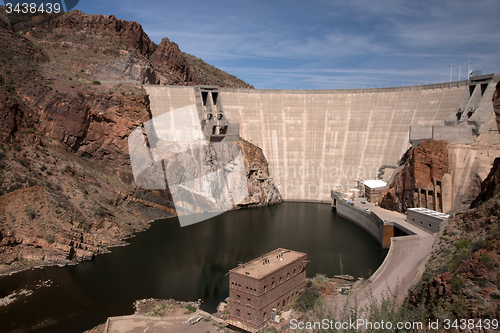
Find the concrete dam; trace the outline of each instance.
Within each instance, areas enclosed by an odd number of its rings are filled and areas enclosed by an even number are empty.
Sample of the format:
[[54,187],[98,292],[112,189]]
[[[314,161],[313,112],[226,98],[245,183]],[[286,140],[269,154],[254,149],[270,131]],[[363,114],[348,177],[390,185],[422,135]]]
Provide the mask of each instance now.
[[[498,133],[491,101],[499,75],[491,74],[464,81],[427,85],[384,88],[336,90],[274,90],[217,88],[210,103],[234,124],[239,124],[239,136],[262,148],[269,164],[269,170],[285,200],[330,201],[331,190],[345,192],[356,187],[358,180],[376,179],[380,176],[386,181],[390,179],[401,157],[411,145],[424,139],[445,139],[454,143],[466,143],[478,141],[498,143]],[[150,97],[153,117],[200,102],[195,87],[163,86],[144,86]]]

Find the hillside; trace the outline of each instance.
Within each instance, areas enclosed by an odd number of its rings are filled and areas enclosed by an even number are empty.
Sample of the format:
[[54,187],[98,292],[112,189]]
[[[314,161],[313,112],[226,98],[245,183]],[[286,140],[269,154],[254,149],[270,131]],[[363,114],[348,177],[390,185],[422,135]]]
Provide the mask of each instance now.
[[187,61],[193,74],[197,79],[205,84],[215,85],[227,87],[242,88],[254,88],[254,87],[235,77],[207,63],[201,59],[194,56],[190,54],[183,52],[183,56]]
[[[163,190],[147,190],[137,187],[134,182],[128,152],[128,135],[139,125],[151,119],[149,98],[142,86],[143,83],[189,85],[203,83],[192,72],[177,45],[164,38],[159,46],[153,43],[138,23],[119,20],[113,16],[89,15],[76,11],[62,14],[9,16],[0,9],[0,111],[0,274],[39,265],[62,264],[90,259],[96,254],[108,251],[109,246],[124,244],[124,240],[136,232],[148,228],[151,220],[176,215],[170,192]],[[249,174],[249,194],[262,193],[257,197],[250,195],[244,204],[249,206],[264,205],[280,202],[281,198],[275,193],[272,182],[257,181]],[[265,174],[267,163],[261,150],[245,141],[240,141],[249,162],[258,158]]]

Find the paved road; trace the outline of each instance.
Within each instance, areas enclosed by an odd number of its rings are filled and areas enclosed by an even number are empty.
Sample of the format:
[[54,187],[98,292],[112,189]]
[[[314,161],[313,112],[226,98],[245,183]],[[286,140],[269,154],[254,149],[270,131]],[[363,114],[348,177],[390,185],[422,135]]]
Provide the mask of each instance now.
[[[379,301],[386,295],[397,292],[400,297],[398,301],[402,302],[412,284],[416,282],[422,272],[419,269],[432,249],[436,236],[418,227],[406,222],[406,216],[403,214],[383,209],[370,203],[362,204],[360,199],[354,199],[355,206],[359,208],[367,208],[375,213],[383,220],[394,222],[404,228],[411,231],[414,235],[409,236],[392,238],[391,248],[384,262],[381,266],[370,279],[371,282],[366,283],[358,288],[354,288],[349,297],[357,300],[360,309],[370,304],[368,295]],[[328,301],[332,308],[337,311],[342,310],[343,304],[348,300],[347,296],[338,295]]]

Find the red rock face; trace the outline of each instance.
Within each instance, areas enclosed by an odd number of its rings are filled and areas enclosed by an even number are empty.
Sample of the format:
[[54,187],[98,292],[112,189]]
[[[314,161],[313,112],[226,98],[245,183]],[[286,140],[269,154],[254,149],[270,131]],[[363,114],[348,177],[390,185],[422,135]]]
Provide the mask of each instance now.
[[442,180],[443,175],[448,172],[449,168],[447,145],[449,144],[445,141],[431,140],[426,140],[421,143],[413,150],[412,157],[410,161],[410,167],[413,174],[409,181],[414,180],[414,187],[428,189],[432,189],[432,179],[438,180]]
[[113,15],[108,16],[98,15],[89,15],[75,10],[56,17],[44,23],[46,28],[57,29],[74,29],[83,30],[92,33],[104,33],[107,35],[113,35],[118,39],[122,38],[128,45],[136,49],[142,55],[148,58],[152,55],[157,46],[152,42],[144,31],[139,23],[132,21],[127,21],[118,19]]
[[497,127],[498,125],[499,132],[500,134],[500,82],[498,82],[496,86],[496,89],[493,95],[493,97],[492,99],[494,111],[496,115]]
[[433,190],[433,180],[437,181],[441,181],[444,175],[449,169],[448,151],[447,148],[448,144],[446,141],[430,140],[425,140],[411,151],[403,169],[398,172],[389,188],[382,194],[379,203],[381,207],[402,212],[405,212],[407,208],[419,207],[414,195],[416,189]]
[[168,38],[163,38],[159,46],[150,58],[151,63],[156,69],[165,74],[171,74],[173,77],[173,82],[165,82],[169,84],[195,85],[200,83],[193,76],[190,70],[189,65],[176,43],[172,43]]
[[41,135],[66,143],[79,155],[95,158],[98,162],[113,168],[126,166],[130,165],[128,150],[128,135],[139,125],[151,119],[149,107],[149,98],[145,95],[121,95],[89,94],[71,103],[65,103],[63,97],[55,99],[45,106],[40,117],[42,121]]

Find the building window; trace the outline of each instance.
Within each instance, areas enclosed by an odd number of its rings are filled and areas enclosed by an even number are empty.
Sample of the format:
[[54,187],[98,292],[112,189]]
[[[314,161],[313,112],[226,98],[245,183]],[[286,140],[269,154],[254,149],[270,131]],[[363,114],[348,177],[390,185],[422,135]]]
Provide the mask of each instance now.
[[274,288],[275,283],[276,282],[272,281],[272,288]]
[[281,285],[282,281],[282,277],[280,277],[279,282]]
[[251,303],[251,299],[249,298],[247,298],[247,305],[250,305]]
[[296,269],[294,269],[293,273],[295,276],[296,272]]
[[237,312],[237,316],[240,317],[240,311],[238,308]]
[[240,302],[240,295],[237,295],[237,301]]
[[264,312],[263,315],[263,319],[266,319],[266,312]]
[[251,319],[251,317],[250,313],[247,313],[247,318],[250,322]]
[[268,286],[264,285],[264,290],[263,288],[265,294],[267,288],[267,287]]
[[287,281],[289,279],[289,275],[291,274],[287,273]]

